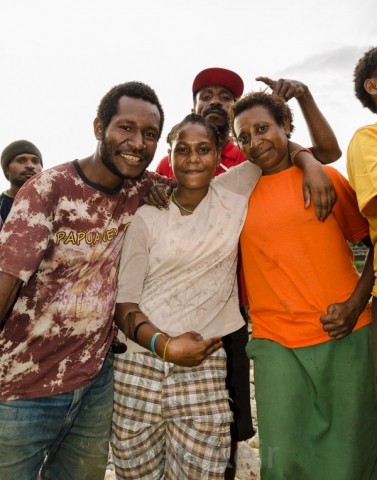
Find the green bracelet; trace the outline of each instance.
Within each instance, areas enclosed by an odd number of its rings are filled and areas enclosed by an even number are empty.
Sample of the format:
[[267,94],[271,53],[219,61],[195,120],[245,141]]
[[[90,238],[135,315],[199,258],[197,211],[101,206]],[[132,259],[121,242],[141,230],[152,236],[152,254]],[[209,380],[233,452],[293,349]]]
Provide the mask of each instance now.
[[161,332],[157,332],[155,333],[154,333],[151,339],[150,346],[151,351],[154,353],[156,353],[155,348],[155,342],[158,336],[161,335],[166,336]]

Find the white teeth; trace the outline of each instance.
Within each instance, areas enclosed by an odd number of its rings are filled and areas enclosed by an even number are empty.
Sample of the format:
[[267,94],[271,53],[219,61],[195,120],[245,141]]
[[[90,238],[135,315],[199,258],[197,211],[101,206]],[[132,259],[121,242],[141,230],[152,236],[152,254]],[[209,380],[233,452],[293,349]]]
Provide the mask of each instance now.
[[120,154],[123,158],[134,163],[138,163],[139,161],[139,157],[127,154]]

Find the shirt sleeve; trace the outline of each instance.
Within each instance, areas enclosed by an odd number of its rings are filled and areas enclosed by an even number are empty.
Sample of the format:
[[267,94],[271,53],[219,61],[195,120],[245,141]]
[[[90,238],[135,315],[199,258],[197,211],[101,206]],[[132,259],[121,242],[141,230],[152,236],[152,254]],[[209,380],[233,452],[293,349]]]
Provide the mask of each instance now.
[[142,216],[137,212],[127,230],[122,248],[119,272],[118,283],[117,303],[131,302],[139,304],[140,302],[145,278],[147,274],[149,263],[149,253],[148,230]]
[[0,271],[8,274],[27,282],[39,267],[45,253],[52,230],[52,222],[54,213],[53,190],[54,184],[44,185],[40,178],[27,182],[18,192],[10,212],[0,234]]
[[248,198],[253,190],[261,174],[261,169],[255,165],[248,161],[246,161],[236,166],[231,168],[225,173],[214,178],[213,180],[217,185],[221,185],[225,188]]
[[326,171],[329,175],[334,185],[337,195],[337,200],[333,208],[333,213],[342,230],[345,238],[350,242],[355,243],[364,238],[369,236],[369,225],[366,219],[361,214],[359,210],[355,193],[346,178],[338,171],[332,167],[328,166],[325,166]]
[[377,137],[377,130],[376,126],[368,126],[360,129],[356,132],[350,142],[347,152],[347,169],[350,182],[357,195],[357,199],[360,211],[364,214],[370,216],[377,216],[377,151],[376,147]]

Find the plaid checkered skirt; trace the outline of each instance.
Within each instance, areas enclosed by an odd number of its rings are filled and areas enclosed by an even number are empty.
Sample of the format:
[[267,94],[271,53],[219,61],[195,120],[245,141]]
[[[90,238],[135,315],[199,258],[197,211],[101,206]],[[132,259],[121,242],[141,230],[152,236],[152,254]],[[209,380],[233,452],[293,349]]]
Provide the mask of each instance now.
[[222,348],[207,358],[199,367],[182,367],[163,361],[152,353],[133,353],[116,356],[114,364],[115,390],[112,438],[112,447],[118,479],[176,480],[193,479],[223,479],[230,452],[230,424],[232,420],[232,414],[230,410],[228,393],[225,386],[226,366],[226,354]]

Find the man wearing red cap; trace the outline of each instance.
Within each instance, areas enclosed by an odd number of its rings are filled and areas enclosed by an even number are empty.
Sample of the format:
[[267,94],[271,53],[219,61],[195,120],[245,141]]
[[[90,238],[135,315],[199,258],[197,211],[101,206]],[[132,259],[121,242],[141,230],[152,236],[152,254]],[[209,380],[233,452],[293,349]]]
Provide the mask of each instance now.
[[[193,84],[194,106],[193,111],[217,126],[223,138],[223,146],[221,154],[221,160],[214,174],[217,175],[223,173],[231,167],[235,166],[247,159],[242,152],[232,141],[229,137],[230,132],[228,118],[228,113],[229,107],[243,94],[244,84],[242,78],[233,71],[221,68],[210,68],[202,71],[195,77]],[[157,172],[168,177],[175,177],[168,160],[168,155],[161,160],[156,169]]]
[[[242,78],[236,73],[230,70],[216,67],[203,70],[197,74],[193,82],[192,90],[194,103],[193,112],[202,116],[217,127],[221,134],[223,147],[221,153],[221,160],[215,172],[218,175],[245,161],[246,157],[230,137],[229,108],[243,94],[244,86]],[[246,356],[245,349],[248,339],[248,318],[245,312],[245,307],[248,303],[242,273],[239,268],[238,277],[240,304],[246,322],[244,327],[237,331],[230,334],[223,338],[224,347],[227,353],[228,366],[227,386],[231,400],[230,404],[234,415],[234,421],[231,426],[232,446],[232,452],[225,479],[230,480],[235,478],[236,468],[235,461],[237,449],[237,442],[246,440],[254,435],[250,404],[249,361]],[[338,159],[341,154],[336,138],[331,128],[319,110],[307,86],[298,81],[292,80],[283,80],[274,81],[267,77],[256,77],[271,88],[275,94],[282,96],[286,100],[296,97],[307,122],[313,144],[312,151],[315,157],[323,163],[329,163]],[[161,160],[156,169],[159,174],[172,178],[174,175],[167,156]]]
[[[242,96],[244,88],[243,80],[238,74],[230,70],[216,67],[203,70],[196,75],[192,86],[194,105],[192,110],[217,126],[223,136],[223,145],[220,163],[214,175],[222,174],[231,167],[243,162],[246,158],[238,147],[233,142],[230,137],[230,129],[228,115],[229,106]],[[282,96],[287,101],[294,97],[297,99],[308,126],[313,145],[311,149],[314,156],[323,164],[331,163],[340,158],[341,152],[333,132],[330,126],[318,108],[308,87],[299,81],[283,79],[275,81],[267,77],[257,77],[256,80],[265,82],[272,90],[274,94]],[[158,164],[156,170],[159,174],[170,177],[175,177],[169,163],[167,155]]]

